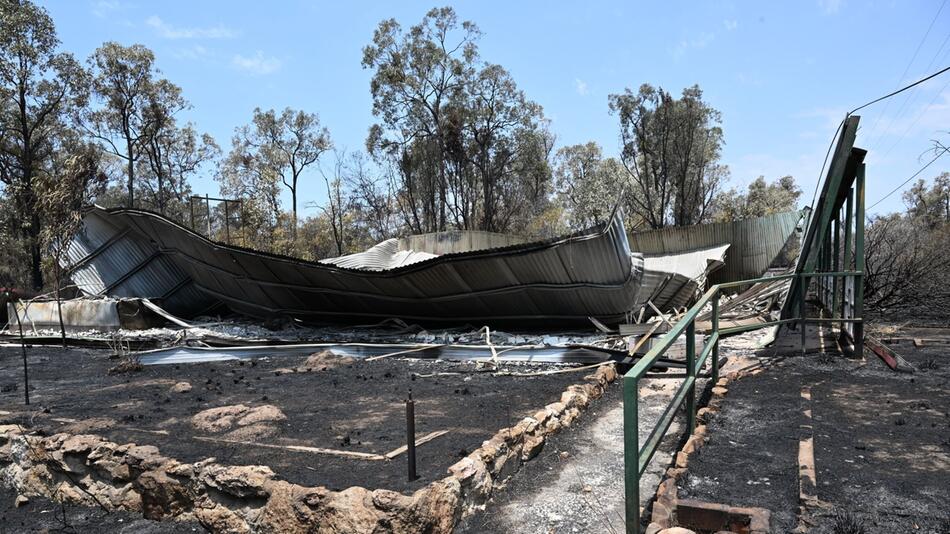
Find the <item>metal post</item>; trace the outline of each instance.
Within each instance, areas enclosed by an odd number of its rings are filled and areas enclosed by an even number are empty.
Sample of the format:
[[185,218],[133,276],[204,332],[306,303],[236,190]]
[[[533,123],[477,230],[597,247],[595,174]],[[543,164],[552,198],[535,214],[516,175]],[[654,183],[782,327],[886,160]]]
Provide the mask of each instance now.
[[408,475],[409,482],[416,480],[418,477],[416,473],[416,448],[415,433],[414,410],[414,402],[412,398],[411,388],[406,403],[407,445]]
[[241,225],[242,246],[247,247],[247,231],[245,215],[244,201],[242,198],[239,202],[240,211]]
[[807,287],[809,279],[805,273],[802,273],[799,288],[799,300],[800,320],[801,342],[801,348],[802,356],[804,356],[806,352],[806,305]]
[[719,294],[718,290],[712,300],[712,309],[711,316],[712,326],[711,331],[715,339],[711,354],[712,362],[711,376],[714,386],[719,378],[719,342],[718,338],[719,328]]
[[229,246],[230,244],[229,220],[228,200],[224,198],[223,203],[224,203],[225,219],[226,241]]
[[28,364],[26,346],[23,331],[22,323],[20,319],[18,310],[16,308],[16,302],[12,302],[12,308],[17,320],[22,353],[24,378],[24,395],[25,405],[30,405],[29,392],[29,387]]
[[686,327],[686,362],[687,380],[691,380],[692,383],[687,391],[686,400],[686,404],[688,428],[688,435],[692,434],[695,428],[695,418],[696,414],[695,397],[695,378],[696,374],[695,365],[696,354],[695,347],[695,321],[690,319]]
[[210,199],[208,194],[206,194],[206,203],[207,225],[208,239],[213,239],[212,232],[211,220]]
[[193,231],[195,230],[195,220],[194,205],[193,200],[194,202],[194,196],[189,197],[190,219],[190,226]]
[[[852,270],[853,219],[853,202],[854,192],[853,187],[848,192],[846,199],[845,210],[845,220],[843,258],[842,263],[844,272]],[[850,279],[852,291],[852,299],[853,301],[854,284],[855,280],[853,275],[844,278],[842,283],[843,287],[842,296],[842,317],[845,317],[845,308],[849,305],[847,292],[848,282]],[[853,337],[854,329],[854,325],[842,323],[841,327],[843,331],[850,329],[850,333]],[[854,309],[852,305],[848,319],[854,318]]]
[[855,319],[860,319],[854,323],[854,333],[855,351],[859,354],[863,354],[864,330],[863,318],[864,314],[864,282],[865,260],[864,240],[865,210],[865,165],[863,162],[858,168],[856,173],[855,240],[855,262],[856,270],[861,274],[855,275],[855,307],[854,311]]
[[627,534],[639,534],[640,520],[639,468],[638,401],[638,382],[636,378],[630,377],[623,377],[623,421],[624,443],[624,474],[625,496],[625,521]]
[[[839,272],[840,248],[840,210],[836,214],[833,220],[832,230],[833,234],[832,245],[832,264],[831,269],[835,272]],[[839,277],[836,276],[832,278],[832,288],[831,309],[830,318],[840,317],[837,312],[839,281]]]

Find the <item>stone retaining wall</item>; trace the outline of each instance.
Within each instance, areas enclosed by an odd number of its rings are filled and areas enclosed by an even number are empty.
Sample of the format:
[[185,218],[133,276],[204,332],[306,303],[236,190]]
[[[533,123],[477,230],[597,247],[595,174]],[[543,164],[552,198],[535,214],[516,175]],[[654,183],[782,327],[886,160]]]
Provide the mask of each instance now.
[[613,364],[601,366],[580,384],[569,386],[559,399],[511,427],[499,431],[476,450],[449,468],[449,475],[409,495],[382,489],[370,490],[358,486],[335,492],[323,487],[306,487],[279,480],[267,466],[224,466],[211,459],[188,465],[163,456],[155,446],[112,443],[98,436],[59,434],[44,436],[29,434],[16,425],[0,425],[0,482],[26,497],[40,496],[69,503],[142,513],[147,519],[194,519],[214,532],[285,532],[350,533],[409,532],[449,533],[462,517],[484,508],[494,490],[501,488],[520,467],[539,453],[548,437],[571,424],[592,400],[599,398],[618,375]]

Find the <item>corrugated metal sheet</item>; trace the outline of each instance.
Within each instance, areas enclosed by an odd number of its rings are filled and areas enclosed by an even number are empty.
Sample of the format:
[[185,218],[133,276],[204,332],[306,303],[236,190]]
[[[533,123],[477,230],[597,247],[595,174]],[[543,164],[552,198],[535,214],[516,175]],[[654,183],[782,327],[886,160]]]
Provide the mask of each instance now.
[[136,297],[158,299],[167,310],[175,314],[190,315],[204,310],[215,303],[215,299],[209,297],[194,286],[186,273],[170,258],[160,253],[154,244],[125,225],[113,220],[104,210],[96,208],[86,212],[83,228],[72,241],[63,262],[63,267],[71,270],[70,278],[86,296]]
[[629,236],[631,250],[645,254],[670,254],[727,244],[731,245],[725,257],[725,265],[709,277],[712,284],[755,278],[761,276],[781,251],[797,227],[801,218],[801,212],[793,211],[734,222],[708,224],[685,227],[672,227],[659,230],[633,233]]
[[91,330],[106,331],[118,330],[121,326],[119,314],[115,299],[77,299],[61,301],[59,307],[55,301],[29,302],[22,301],[7,303],[9,321],[6,327],[13,332],[17,327],[17,316],[22,324],[24,331],[51,330],[60,331],[60,306],[62,313],[63,325],[67,331],[71,332]]
[[534,323],[549,325],[553,322],[586,322],[589,315],[607,321],[617,321],[636,304],[644,262],[639,254],[631,254],[620,216],[588,230],[560,238],[500,248],[449,254],[383,271],[358,270],[245,249],[213,242],[174,222],[153,213],[131,209],[104,210],[96,208],[95,217],[109,220],[115,235],[136,235],[136,244],[151,243],[160,258],[169,259],[203,292],[228,304],[232,309],[254,317],[291,316],[306,320],[336,320],[365,317],[398,317],[411,320]]
[[399,239],[388,239],[376,245],[365,251],[333,258],[319,260],[320,263],[355,269],[378,271],[392,269],[433,258],[438,255],[425,252],[399,249]]
[[677,254],[656,254],[644,255],[644,275],[636,309],[646,304],[649,299],[659,310],[666,311],[682,308],[690,303],[700,290],[705,288],[708,277],[724,265],[724,259],[730,245],[726,244]]
[[431,254],[440,255],[506,247],[526,243],[526,239],[516,235],[471,230],[467,231],[449,231],[415,235],[410,236],[399,239],[399,250],[408,250],[426,252]]

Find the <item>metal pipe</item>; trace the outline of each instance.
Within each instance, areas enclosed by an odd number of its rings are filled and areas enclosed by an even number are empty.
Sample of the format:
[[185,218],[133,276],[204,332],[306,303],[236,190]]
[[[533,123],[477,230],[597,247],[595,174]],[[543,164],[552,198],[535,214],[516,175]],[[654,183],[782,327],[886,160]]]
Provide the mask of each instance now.
[[406,402],[407,446],[408,480],[411,482],[418,479],[416,471],[416,447],[415,432],[414,409],[414,402],[412,398],[412,393],[410,388]]
[[230,245],[229,218],[229,209],[228,204],[229,200],[223,200],[225,215],[225,219],[226,241],[228,245]]
[[[24,381],[24,395],[25,405],[30,405],[29,392],[29,387],[28,364],[25,340],[23,332],[22,323],[20,319],[19,314],[16,308],[16,304],[14,301],[12,307],[18,324],[19,330],[19,334],[21,345],[23,363]],[[12,294],[8,293],[8,296],[12,297]]]
[[686,399],[687,421],[688,430],[687,435],[691,435],[695,428],[696,406],[695,377],[696,373],[696,367],[695,362],[696,358],[695,335],[695,320],[690,320],[686,328],[686,368],[687,374],[692,380],[688,390]]
[[720,335],[719,328],[719,296],[718,292],[712,301],[712,328],[714,339],[714,343],[712,351],[711,375],[714,386],[719,379],[719,339]]
[[207,225],[208,239],[213,239],[212,232],[211,217],[210,202],[210,198],[206,193],[205,198],[206,203]]

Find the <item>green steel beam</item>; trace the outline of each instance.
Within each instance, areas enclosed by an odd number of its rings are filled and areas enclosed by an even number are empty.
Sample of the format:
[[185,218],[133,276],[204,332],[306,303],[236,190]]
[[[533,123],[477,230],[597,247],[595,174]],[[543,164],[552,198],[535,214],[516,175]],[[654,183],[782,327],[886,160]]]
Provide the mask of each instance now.
[[696,403],[695,386],[696,365],[695,328],[695,320],[691,320],[687,322],[686,333],[686,370],[689,378],[686,380],[692,383],[687,393],[686,401],[687,419],[687,435],[691,435],[695,428]]
[[[836,271],[840,271],[840,211],[835,214],[833,221],[832,230],[833,235],[832,244],[832,261],[831,270]],[[831,318],[839,316],[837,307],[838,303],[839,280],[836,276],[832,281]]]
[[719,373],[719,339],[720,335],[719,326],[719,296],[718,292],[712,301],[712,329],[714,337],[712,355],[712,363],[711,378],[714,384],[718,383]]
[[638,378],[627,375],[623,380],[623,421],[624,443],[624,475],[625,497],[625,529],[627,534],[639,534],[640,520],[640,511],[639,504],[640,500],[639,487],[640,472],[639,467],[639,443],[638,388]]
[[[861,163],[857,170],[855,190],[855,270],[861,273],[865,272],[865,249],[864,245],[865,239],[864,233],[865,217],[865,164]],[[864,274],[855,276],[855,302],[854,317],[864,317]],[[863,321],[854,323],[854,340],[856,352],[863,351],[864,335],[864,326]]]

